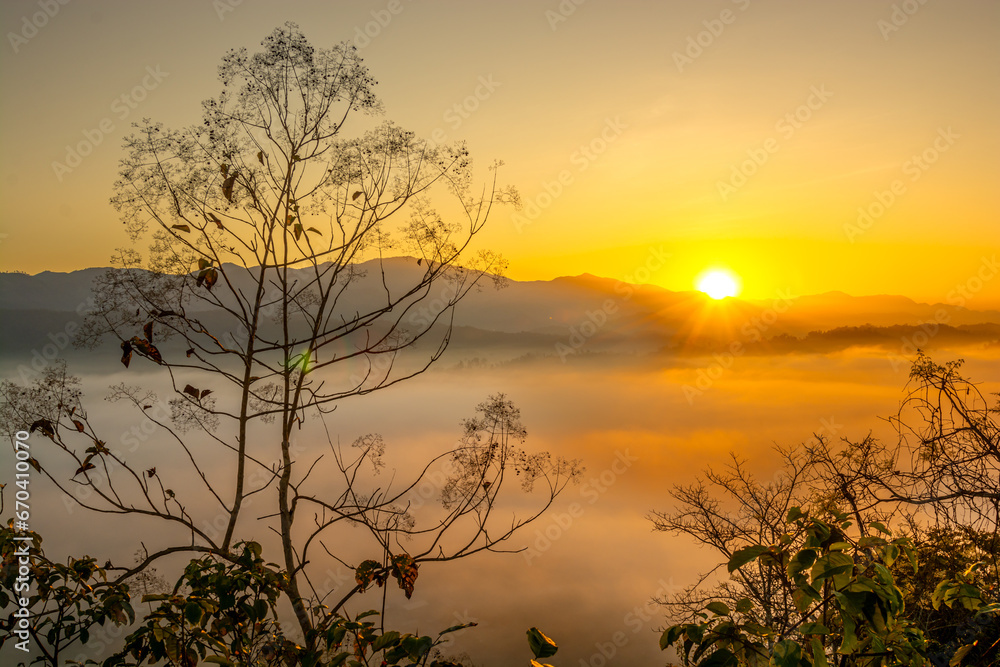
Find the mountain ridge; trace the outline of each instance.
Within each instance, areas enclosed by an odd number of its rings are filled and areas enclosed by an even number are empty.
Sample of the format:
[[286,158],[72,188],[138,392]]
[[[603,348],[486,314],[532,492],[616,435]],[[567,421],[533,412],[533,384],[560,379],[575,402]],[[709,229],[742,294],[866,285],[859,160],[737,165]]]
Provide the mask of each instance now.
[[[651,283],[627,283],[616,279],[585,272],[580,274],[559,276],[546,280],[522,280],[508,279],[512,283],[523,285],[555,284],[611,286],[612,290],[617,285],[627,286],[637,290],[648,290],[674,295],[694,296],[708,301],[710,297],[696,290],[673,290]],[[893,294],[853,295],[837,290],[792,297],[797,301],[804,300],[834,302],[869,302],[877,300],[892,301],[910,306],[924,306],[934,308],[956,308],[970,312],[984,313],[994,318],[1000,317],[1000,310],[988,309],[972,309],[952,304],[922,302],[903,295]],[[0,272],[0,310],[15,307],[8,300],[11,291],[8,282],[34,279],[49,282],[86,274],[89,283],[100,274],[114,267],[90,267],[64,272],[47,270],[34,274],[19,272]],[[416,257],[398,256],[381,259],[374,259],[361,262],[356,266],[370,268],[380,260],[390,268],[417,261]],[[737,301],[752,304],[770,304],[774,299],[764,298],[750,298],[728,297],[722,301]],[[247,270],[243,266],[226,262],[225,267]],[[310,269],[304,268],[293,271],[304,271]],[[259,267],[251,266],[250,271]]]
[[[510,280],[506,289],[471,291],[455,311],[455,325],[490,333],[537,335],[558,340],[578,340],[582,331],[589,345],[609,344],[632,345],[648,350],[662,344],[699,349],[713,349],[718,342],[737,341],[748,343],[780,336],[803,339],[812,334],[854,327],[974,327],[978,325],[1000,325],[1000,311],[976,310],[951,304],[925,304],[900,295],[852,296],[839,291],[764,300],[728,298],[718,302],[696,291],[672,291],[656,285],[635,285],[586,273],[537,281]],[[89,302],[91,285],[107,268],[93,267],[70,272],[43,271],[38,274],[0,273],[0,312],[5,313],[2,339],[5,345],[19,345],[19,336],[34,337],[58,326],[60,321],[80,320]],[[356,294],[344,298],[342,308],[349,313],[378,297],[382,275],[372,275],[378,259],[359,264],[369,275],[358,281]],[[388,284],[418,280],[427,268],[418,266],[415,258],[398,257],[381,260]],[[416,325],[433,314],[433,307],[444,293],[435,289],[406,314]],[[968,329],[991,343],[992,328]],[[38,320],[37,324],[12,322],[13,318]],[[845,339],[844,331],[827,339]],[[850,340],[858,339],[859,332],[851,332]]]

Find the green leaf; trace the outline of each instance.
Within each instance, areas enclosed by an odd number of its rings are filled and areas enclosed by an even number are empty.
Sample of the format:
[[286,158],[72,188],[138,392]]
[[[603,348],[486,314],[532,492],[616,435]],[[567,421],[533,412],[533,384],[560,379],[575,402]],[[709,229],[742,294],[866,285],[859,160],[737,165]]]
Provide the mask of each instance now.
[[471,627],[479,626],[477,622],[469,622],[449,627],[442,631],[438,633],[439,637],[447,634]]
[[203,610],[200,604],[192,601],[187,603],[185,607],[184,614],[187,621],[193,625],[196,625],[201,619]]
[[857,651],[860,644],[855,632],[856,628],[856,623],[850,616],[844,615],[842,610],[843,630],[843,639],[841,645],[837,651],[842,654],[850,654]]
[[894,543],[890,543],[884,550],[883,555],[883,560],[887,566],[891,566],[899,556],[900,550],[899,546]]
[[934,610],[938,610],[944,598],[951,588],[955,586],[955,584],[947,579],[938,584],[932,594],[931,599]]
[[992,604],[985,605],[979,608],[977,613],[980,614],[992,613],[996,613],[1000,612],[1000,603],[990,603]]
[[849,575],[853,572],[854,562],[852,558],[846,554],[838,552],[832,552],[821,556],[813,566],[811,572],[812,581],[814,588],[821,580],[832,578],[836,587],[841,588],[846,585],[849,579]]
[[399,632],[395,631],[390,631],[378,637],[372,645],[372,651],[380,651],[397,642],[401,636]]
[[811,567],[815,562],[817,555],[815,550],[806,548],[799,551],[792,557],[787,567],[787,572],[789,576],[797,585],[801,585],[802,572]]
[[735,552],[729,561],[727,570],[731,573],[746,564],[758,558],[763,553],[768,551],[768,547],[759,545],[746,547]]
[[[685,664],[689,664],[689,659],[688,657],[693,646],[695,643],[688,638],[686,638],[683,643],[684,654],[683,655]],[[678,655],[680,655],[680,651],[678,649]]]
[[727,616],[730,614],[730,610],[726,604],[720,601],[713,601],[706,606],[707,610],[711,611],[718,616]]
[[684,632],[684,627],[681,625],[675,625],[668,628],[663,632],[659,641],[660,650],[665,650],[673,644]]
[[959,648],[955,653],[949,662],[949,667],[958,667],[966,655],[975,647],[975,643],[971,644],[968,644]]
[[799,506],[792,506],[789,510],[786,516],[786,522],[791,523],[806,515]]
[[703,642],[698,645],[691,657],[691,661],[697,664],[701,659],[701,657],[712,649],[716,649],[715,642],[717,641],[713,635],[710,639]]
[[329,663],[328,663],[330,667],[339,667],[344,664],[347,659],[353,654],[349,652],[341,652],[334,656]]
[[744,631],[759,637],[767,637],[773,635],[774,633],[772,629],[766,626],[760,624],[754,621],[747,621],[741,626]]
[[918,572],[918,559],[917,554],[915,549],[910,546],[907,546],[903,549],[909,561],[914,573]]
[[337,625],[337,626],[330,628],[327,632],[326,638],[328,646],[332,647],[340,645],[343,641],[347,631],[345,627],[341,625]]
[[535,627],[533,627],[526,632],[530,649],[536,658],[545,658],[557,654],[558,648],[553,640],[542,633]]
[[816,589],[812,586],[808,584],[804,584],[793,591],[793,600],[798,610],[804,613],[812,603],[820,601],[821,597]]
[[804,635],[827,635],[832,632],[823,624],[816,622],[804,623],[800,628],[800,632]]
[[747,614],[752,608],[752,602],[747,598],[743,598],[738,601],[736,605],[736,612]]
[[223,656],[214,655],[204,658],[204,662],[222,665],[229,667],[235,667],[235,663]]
[[834,595],[838,603],[842,616],[846,614],[855,617],[860,617],[864,612],[864,610],[870,599],[870,593],[861,592],[835,591]]
[[414,662],[418,662],[429,652],[433,645],[433,641],[430,637],[426,636],[421,637],[405,636],[402,640],[401,644],[406,651],[409,658]]
[[982,604],[982,598],[980,590],[976,586],[969,584],[962,584],[959,589],[959,594],[963,599],[963,604],[965,604],[965,600],[977,601],[976,607],[966,607],[973,610]]
[[814,637],[811,641],[811,646],[813,654],[813,667],[828,667],[829,664],[827,660],[824,648],[820,640]]
[[878,586],[874,581],[866,577],[859,577],[857,581],[852,581],[848,586],[843,589],[845,592],[862,593],[875,593]]
[[812,519],[808,524],[806,541],[805,546],[810,547],[818,547],[825,543],[831,536],[831,528],[825,523],[817,519]]
[[858,546],[863,549],[886,546],[887,542],[884,538],[876,536],[863,536],[858,541]]
[[873,522],[868,524],[870,528],[873,528],[886,535],[891,535],[891,532],[880,522]]
[[790,639],[780,641],[773,647],[771,664],[777,667],[799,667],[801,657],[801,648],[798,643]]
[[714,652],[705,659],[698,663],[698,667],[737,667],[739,662],[735,655],[727,649],[721,648]]

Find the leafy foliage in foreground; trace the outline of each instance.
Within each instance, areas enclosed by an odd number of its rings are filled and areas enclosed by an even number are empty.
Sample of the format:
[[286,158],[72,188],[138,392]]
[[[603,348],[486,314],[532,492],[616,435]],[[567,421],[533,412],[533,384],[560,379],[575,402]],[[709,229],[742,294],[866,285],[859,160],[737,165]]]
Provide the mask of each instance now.
[[[427,665],[434,667],[462,666],[437,659],[444,636],[477,624],[461,624],[445,629],[435,637],[380,630],[374,621],[375,610],[352,617],[319,607],[311,611],[321,620],[306,647],[286,636],[278,616],[278,604],[289,577],[274,564],[264,561],[259,543],[239,543],[229,561],[213,555],[191,560],[171,592],[143,595],[142,603],[158,603],[125,639],[122,650],[102,662],[103,667],[134,667],[145,664],[191,667],[201,664],[266,667],[302,665],[306,666]],[[136,622],[127,586],[108,583],[105,571],[90,558],[70,559],[66,565],[50,562],[32,546],[31,586],[36,589],[31,598],[30,644],[43,652],[30,664],[67,665],[60,657],[70,646],[88,644],[93,626],[126,625]],[[0,531],[4,562],[0,600],[6,607],[15,592],[18,558],[15,537],[20,536],[9,525]],[[0,643],[17,639],[12,615],[0,632]],[[412,580],[400,580],[400,587],[412,586]],[[398,569],[404,562],[399,559],[392,567]],[[376,572],[384,580],[389,574]],[[31,534],[39,545],[41,538]]]
[[[97,627],[105,626],[108,622],[121,626],[135,621],[135,615],[130,602],[127,584],[108,584],[106,571],[92,557],[70,558],[64,563],[50,561],[41,550],[42,538],[35,532],[14,532],[13,521],[0,529],[0,552],[3,558],[0,573],[0,606],[11,610],[7,618],[0,622],[0,647],[9,642],[25,642],[41,652],[30,664],[63,664],[61,658],[68,648],[78,643],[86,644]],[[27,629],[20,629],[16,615],[17,601],[22,598],[27,600],[31,615]],[[28,571],[28,578],[22,576],[25,565]]]
[[[673,625],[665,630],[660,639],[661,649],[676,648],[683,664],[704,667],[825,667],[829,665],[878,667],[894,665],[929,665],[925,634],[906,614],[906,593],[895,581],[892,570],[899,560],[905,559],[914,572],[918,571],[917,553],[909,537],[894,538],[885,526],[877,522],[856,528],[846,514],[835,510],[820,519],[794,506],[786,516],[787,530],[775,545],[751,545],[734,553],[727,566],[731,573],[754,562],[766,568],[790,590],[798,614],[789,630],[777,631],[768,621],[757,616],[750,598],[738,601],[733,610],[722,601],[711,601],[693,622]],[[1000,604],[984,604],[980,590],[972,583],[973,570],[956,579],[944,579],[934,590],[933,605],[961,605],[981,616],[1000,612]],[[950,664],[956,665],[977,646],[971,644],[961,647]]]

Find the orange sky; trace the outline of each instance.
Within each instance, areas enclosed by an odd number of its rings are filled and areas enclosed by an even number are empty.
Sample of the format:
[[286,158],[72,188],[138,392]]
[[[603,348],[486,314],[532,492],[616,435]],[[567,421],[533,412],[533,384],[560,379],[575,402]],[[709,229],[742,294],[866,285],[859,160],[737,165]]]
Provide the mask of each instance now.
[[[498,212],[484,240],[508,256],[515,279],[543,279],[586,272],[622,279],[642,278],[673,290],[691,289],[694,278],[709,266],[729,267],[742,277],[745,297],[768,298],[781,288],[804,294],[840,290],[853,294],[895,293],[926,301],[944,301],[955,289],[976,287],[968,307],[1000,307],[1000,279],[986,278],[1000,243],[1000,200],[997,195],[1000,101],[1000,4],[989,0],[800,2],[747,0],[696,2],[422,2],[382,0],[349,3],[233,1],[151,3],[98,0],[66,4],[47,17],[38,2],[5,2],[0,9],[6,44],[0,47],[2,130],[0,145],[0,269],[34,272],[106,265],[112,250],[127,240],[108,201],[128,124],[147,116],[177,127],[197,122],[201,100],[219,92],[215,66],[229,47],[253,47],[284,20],[297,21],[315,45],[354,39],[378,82],[388,117],[428,138],[439,129],[450,139],[464,138],[482,166],[497,157],[505,160],[504,180],[518,187],[527,206],[521,213]],[[93,148],[71,171],[57,167],[81,141]]]

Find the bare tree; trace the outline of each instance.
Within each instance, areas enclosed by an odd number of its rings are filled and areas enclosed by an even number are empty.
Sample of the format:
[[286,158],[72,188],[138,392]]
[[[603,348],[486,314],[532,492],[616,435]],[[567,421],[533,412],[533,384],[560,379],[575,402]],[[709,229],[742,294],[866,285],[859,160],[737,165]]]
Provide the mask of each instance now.
[[[81,342],[96,347],[110,336],[120,342],[124,366],[158,370],[169,383],[169,400],[138,386],[118,384],[109,396],[155,427],[156,447],[125,452],[105,441],[86,409],[74,378],[56,364],[31,387],[3,384],[2,411],[8,429],[29,428],[51,439],[72,467],[62,469],[55,455],[32,463],[82,506],[97,512],[145,518],[160,526],[156,541],[136,566],[106,568],[121,582],[173,553],[203,553],[235,563],[234,545],[265,524],[276,537],[288,582],[284,590],[308,648],[346,602],[370,584],[395,576],[409,597],[419,564],[503,549],[515,531],[538,516],[580,471],[575,462],[528,454],[518,447],[525,434],[513,405],[502,396],[491,398],[467,424],[460,444],[388,481],[373,475],[383,467],[384,442],[375,434],[358,438],[349,449],[338,445],[325,419],[344,398],[364,395],[416,376],[441,357],[451,338],[454,307],[484,283],[503,284],[503,258],[472,247],[495,203],[516,203],[516,192],[497,187],[495,164],[486,187],[472,189],[472,164],[463,145],[433,146],[390,123],[374,124],[364,118],[381,110],[372,79],[353,46],[314,49],[292,23],[269,34],[260,53],[232,50],[219,67],[224,92],[205,103],[202,124],[176,131],[145,120],[128,140],[113,201],[134,242],[148,234],[153,238],[148,257],[123,249],[96,288],[96,307],[82,331]],[[355,570],[356,585],[337,601],[311,582],[310,567],[324,551]],[[543,489],[536,512],[496,517],[510,472]],[[429,515],[419,489],[434,475],[442,475],[443,506]],[[354,138],[345,138],[348,121],[358,117],[371,128]],[[345,524],[363,528],[345,541],[333,535]],[[374,555],[358,566],[343,545]],[[330,457],[304,443],[327,440]]]
[[823,442],[811,452],[822,465],[818,469],[826,484],[855,507],[902,513],[919,522],[930,520],[945,528],[966,530],[995,535],[1000,527],[1000,429],[985,398],[976,385],[960,374],[962,359],[938,365],[921,352],[912,366],[906,395],[897,414],[888,419],[898,434],[894,442],[886,443],[870,435],[858,441],[845,440],[839,447]]

